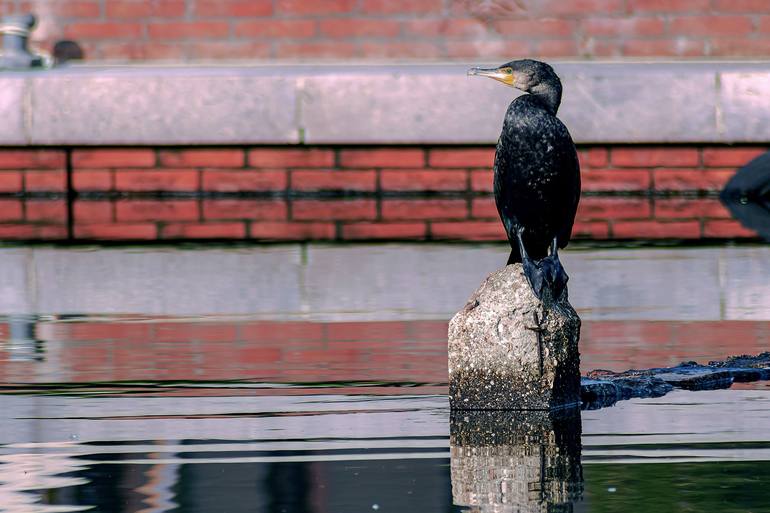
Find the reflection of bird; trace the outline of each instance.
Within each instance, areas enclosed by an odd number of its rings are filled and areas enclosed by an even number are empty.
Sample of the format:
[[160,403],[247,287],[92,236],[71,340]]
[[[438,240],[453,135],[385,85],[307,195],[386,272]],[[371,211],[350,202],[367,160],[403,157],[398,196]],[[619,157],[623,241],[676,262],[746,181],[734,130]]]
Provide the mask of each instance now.
[[580,175],[576,149],[567,128],[555,115],[561,101],[562,88],[560,80],[548,64],[532,60],[518,60],[490,69],[472,68],[468,74],[487,76],[528,93],[513,100],[506,113],[502,132],[497,144],[494,171],[494,190],[497,207],[512,248],[508,264],[523,262],[524,271],[535,294],[542,299],[544,290],[550,290],[553,298],[558,298],[564,289],[568,278],[558,259],[557,248],[564,248],[569,241],[580,194]]
[[743,226],[756,232],[766,240],[770,241],[770,151],[756,158],[738,170],[725,186],[720,195],[720,200],[730,210],[734,217],[740,221]]

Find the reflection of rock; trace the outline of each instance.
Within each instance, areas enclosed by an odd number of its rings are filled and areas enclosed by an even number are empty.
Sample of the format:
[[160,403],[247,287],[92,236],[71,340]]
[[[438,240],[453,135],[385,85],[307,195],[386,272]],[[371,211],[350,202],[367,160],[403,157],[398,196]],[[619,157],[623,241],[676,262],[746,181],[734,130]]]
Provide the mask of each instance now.
[[464,308],[454,316],[449,325],[449,362],[450,404],[453,409],[473,410],[480,409],[549,409],[578,404],[580,399],[580,384],[578,342],[581,321],[568,301],[566,291],[559,300],[542,302],[535,297],[523,273],[521,264],[514,264],[492,273],[472,296]]
[[581,424],[579,412],[575,408],[556,412],[453,411],[451,417],[451,478],[454,504],[471,507],[476,511],[513,512],[521,513],[538,512],[572,512],[572,503],[581,498],[583,489],[582,468],[580,461],[581,445]]

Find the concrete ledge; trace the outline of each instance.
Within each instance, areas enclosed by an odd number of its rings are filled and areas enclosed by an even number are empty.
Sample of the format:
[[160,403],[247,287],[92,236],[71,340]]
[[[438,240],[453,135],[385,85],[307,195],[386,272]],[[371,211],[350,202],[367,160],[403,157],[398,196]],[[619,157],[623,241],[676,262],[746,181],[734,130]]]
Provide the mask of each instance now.
[[[0,145],[71,145],[310,144],[487,144],[496,142],[505,109],[515,92],[492,81],[465,77],[466,64],[433,64],[429,65],[277,65],[246,67],[75,67],[32,73],[4,73],[0,75]],[[770,91],[770,63],[555,63],[566,86],[561,116],[579,143],[753,143],[770,141],[770,111],[765,104]]]
[[28,89],[25,78],[20,76],[8,76],[0,75],[0,119],[4,120],[0,124],[0,144],[7,145],[23,145],[29,143],[29,134],[24,118],[24,114],[28,109],[25,93]]
[[235,74],[223,76],[161,75],[137,76],[133,74],[126,76],[67,74],[54,74],[35,77],[30,82],[32,101],[29,114],[29,143],[47,145],[72,144],[237,144],[255,141],[270,143],[295,142],[297,137],[294,82],[274,75],[267,79]]

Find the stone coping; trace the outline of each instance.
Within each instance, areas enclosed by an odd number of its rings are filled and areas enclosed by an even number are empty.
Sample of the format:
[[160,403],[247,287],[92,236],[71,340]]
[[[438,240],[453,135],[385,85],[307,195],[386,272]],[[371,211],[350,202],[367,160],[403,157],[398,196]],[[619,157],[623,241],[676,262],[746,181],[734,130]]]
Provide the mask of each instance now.
[[[273,64],[269,65],[171,66],[76,66],[36,72],[0,72],[0,145],[223,145],[256,144],[488,144],[496,142],[505,110],[515,92],[496,82],[464,74],[470,64],[374,65]],[[764,143],[770,140],[770,62],[560,62],[554,64],[566,87],[560,114],[578,143]]]

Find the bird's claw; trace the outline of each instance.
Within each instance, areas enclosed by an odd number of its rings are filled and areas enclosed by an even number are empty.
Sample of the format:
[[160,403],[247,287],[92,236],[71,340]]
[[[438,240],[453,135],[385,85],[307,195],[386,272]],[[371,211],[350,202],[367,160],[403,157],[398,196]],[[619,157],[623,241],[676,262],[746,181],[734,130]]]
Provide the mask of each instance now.
[[569,278],[560,262],[556,242],[553,243],[551,254],[544,258],[539,260],[532,260],[528,258],[523,259],[523,269],[526,277],[535,296],[542,301],[547,292],[551,299],[555,300],[559,299],[565,289]]

